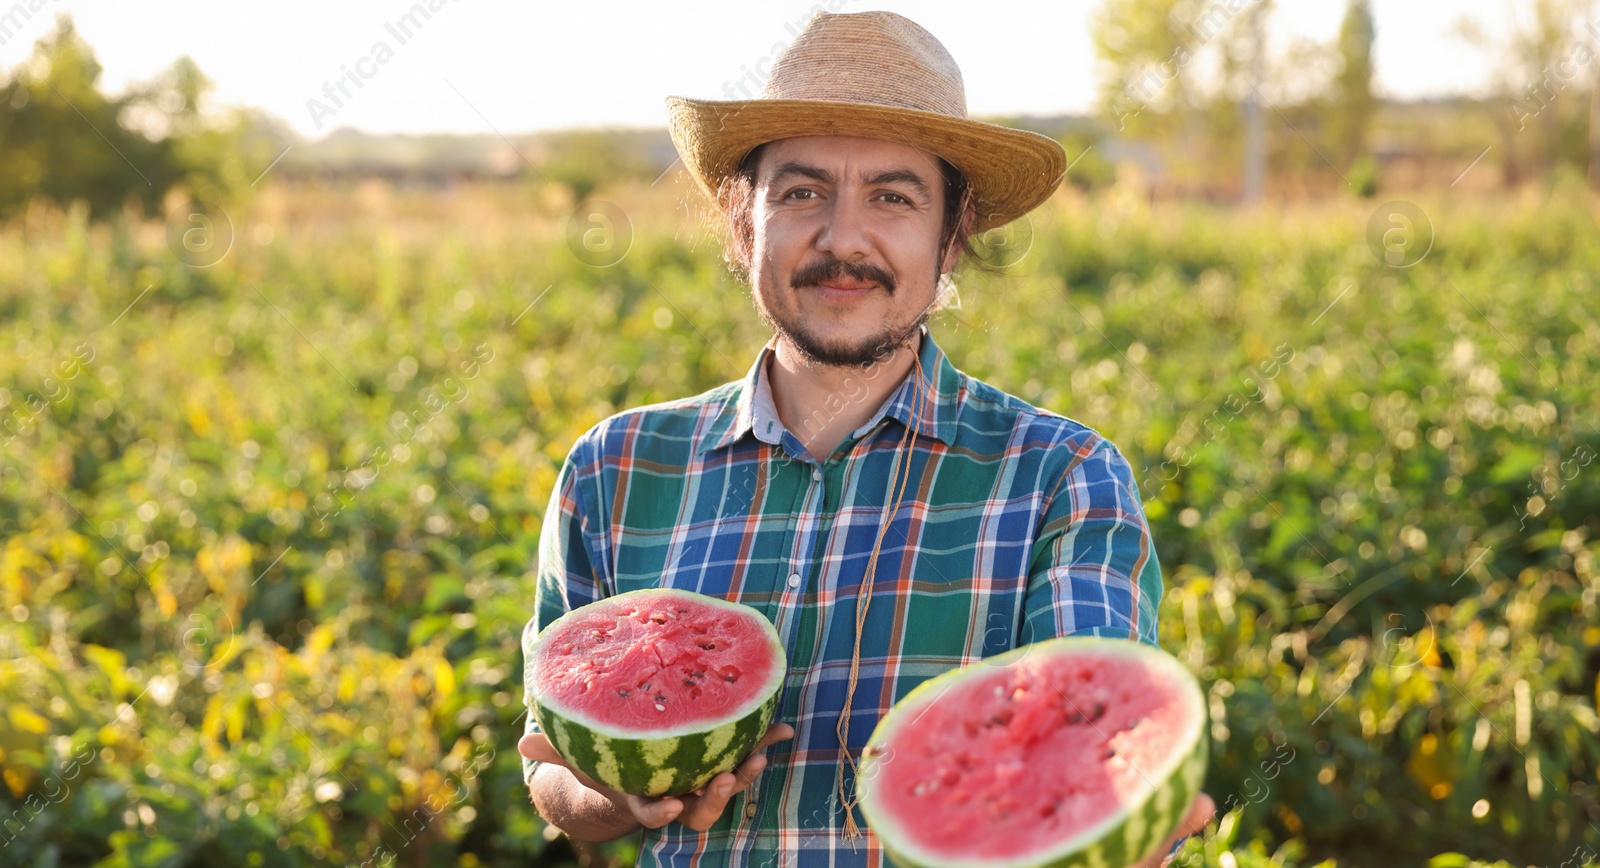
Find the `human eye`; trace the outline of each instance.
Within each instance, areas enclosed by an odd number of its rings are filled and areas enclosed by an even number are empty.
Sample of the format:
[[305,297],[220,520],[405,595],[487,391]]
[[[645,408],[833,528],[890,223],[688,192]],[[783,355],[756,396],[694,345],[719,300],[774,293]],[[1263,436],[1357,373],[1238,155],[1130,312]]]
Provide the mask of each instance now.
[[783,197],[785,199],[794,199],[800,194],[813,194],[816,192],[809,188],[797,188],[787,192]]

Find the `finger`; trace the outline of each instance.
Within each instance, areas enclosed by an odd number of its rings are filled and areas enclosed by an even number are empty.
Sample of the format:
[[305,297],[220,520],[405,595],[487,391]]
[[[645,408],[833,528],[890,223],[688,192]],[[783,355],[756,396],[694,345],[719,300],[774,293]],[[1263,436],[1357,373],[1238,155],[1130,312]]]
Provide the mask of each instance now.
[[530,733],[523,736],[518,743],[518,752],[524,757],[531,760],[566,765],[565,761],[555,749],[544,733]]
[[742,791],[751,785],[767,764],[767,759],[763,754],[753,753],[736,769],[735,793]]
[[688,804],[680,816],[680,821],[685,825],[697,831],[706,831],[719,819],[732,795],[741,789],[734,774],[727,772],[723,772],[714,777],[704,789],[704,795],[698,797]]
[[759,751],[772,743],[793,737],[794,731],[792,727],[786,724],[780,724],[769,729],[763,740],[734,771],[732,787],[727,794],[727,798],[744,791],[751,786],[768,763],[767,758]]
[[771,744],[794,737],[794,728],[787,724],[777,724],[770,727],[756,746],[734,773],[723,772],[715,777],[702,789],[695,791],[695,798],[688,800],[680,818],[681,822],[698,831],[704,831],[714,824],[724,811],[729,800],[736,794],[745,790],[767,764],[767,759],[759,752]]
[[652,799],[629,795],[625,795],[626,803],[635,820],[647,828],[659,828],[679,817],[684,807],[683,801],[675,797]]
[[1215,802],[1208,794],[1201,792],[1196,796],[1189,810],[1174,832],[1164,842],[1151,858],[1140,864],[1140,868],[1160,868],[1169,864],[1170,859],[1167,855],[1178,841],[1187,836],[1203,831],[1215,814]]
[[775,743],[793,738],[795,734],[794,728],[785,722],[771,725],[751,751],[758,752]]
[[1216,813],[1216,807],[1214,801],[1208,794],[1201,792],[1196,797],[1189,811],[1169,845],[1182,837],[1203,831]]

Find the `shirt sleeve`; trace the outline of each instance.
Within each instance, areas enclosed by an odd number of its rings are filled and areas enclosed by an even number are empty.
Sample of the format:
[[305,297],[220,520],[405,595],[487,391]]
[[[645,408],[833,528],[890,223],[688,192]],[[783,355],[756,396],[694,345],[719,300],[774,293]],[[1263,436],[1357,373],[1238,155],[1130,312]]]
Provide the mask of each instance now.
[[[532,711],[531,680],[527,651],[541,629],[567,612],[604,596],[603,559],[597,555],[599,548],[591,537],[591,529],[596,526],[587,516],[594,514],[584,498],[584,479],[593,479],[583,459],[584,439],[580,438],[563,464],[544,515],[538,545],[534,612],[522,630],[525,734],[541,732]],[[540,763],[523,757],[523,780],[528,783]]]
[[[1051,500],[1033,549],[1020,644],[1073,634],[1131,638],[1159,647],[1157,614],[1163,590],[1159,563],[1129,463],[1110,441],[1102,439],[1062,477]],[[1182,848],[1188,837],[1179,839],[1167,853],[1168,859]]]
[[1031,553],[1030,570],[1018,645],[1073,634],[1130,638],[1157,646],[1157,613],[1163,589],[1159,563],[1129,463],[1110,441],[1099,438],[1085,453],[1075,453],[1055,485]]

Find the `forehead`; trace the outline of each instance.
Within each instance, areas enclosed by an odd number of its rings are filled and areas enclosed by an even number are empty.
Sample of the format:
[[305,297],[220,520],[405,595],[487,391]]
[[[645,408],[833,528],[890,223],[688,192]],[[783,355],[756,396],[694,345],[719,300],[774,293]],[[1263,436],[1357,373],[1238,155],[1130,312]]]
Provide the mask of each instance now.
[[830,170],[850,169],[861,172],[886,169],[911,169],[931,181],[941,176],[937,156],[926,150],[900,142],[852,136],[804,136],[781,139],[766,143],[759,163],[764,168],[783,163],[795,162]]

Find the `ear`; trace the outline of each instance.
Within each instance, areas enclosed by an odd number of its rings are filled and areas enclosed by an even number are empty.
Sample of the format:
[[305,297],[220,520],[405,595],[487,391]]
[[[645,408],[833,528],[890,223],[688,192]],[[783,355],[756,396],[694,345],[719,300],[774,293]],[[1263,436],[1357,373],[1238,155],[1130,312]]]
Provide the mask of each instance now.
[[963,209],[959,231],[954,234],[947,248],[943,253],[940,263],[940,274],[947,274],[952,271],[960,258],[963,245],[959,242],[970,235],[976,220],[975,204],[970,198]]

